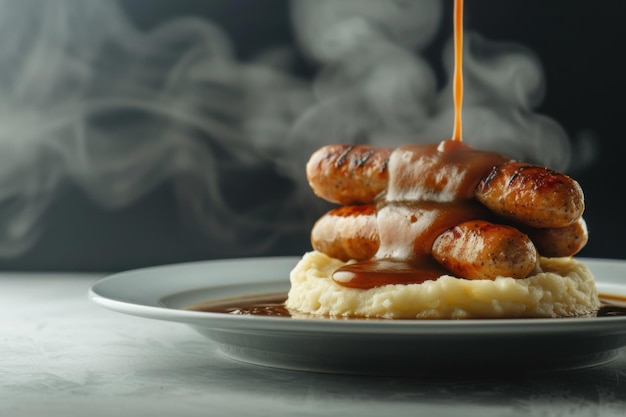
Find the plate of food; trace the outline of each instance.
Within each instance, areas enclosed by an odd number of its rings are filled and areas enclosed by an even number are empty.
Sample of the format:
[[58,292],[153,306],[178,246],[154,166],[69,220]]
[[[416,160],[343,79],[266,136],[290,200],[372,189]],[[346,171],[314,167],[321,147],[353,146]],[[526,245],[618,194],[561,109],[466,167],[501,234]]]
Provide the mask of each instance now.
[[[454,88],[455,116],[452,138],[433,144],[409,143],[393,148],[375,147],[364,144],[329,144],[315,151],[304,168],[313,193],[337,206],[321,216],[311,229],[311,250],[300,257],[229,259],[149,268],[115,274],[92,285],[88,296],[99,305],[124,313],[183,323],[210,339],[225,356],[246,363],[305,371],[362,374],[456,375],[468,372],[474,375],[565,370],[604,364],[616,358],[626,344],[626,261],[575,258],[588,241],[583,191],[578,182],[563,173],[467,145],[461,135],[461,88]],[[462,25],[455,24],[455,58],[461,54]],[[460,61],[455,61],[455,86],[462,86]],[[462,1],[455,1],[455,23],[461,22]]]
[[406,145],[392,149],[347,145],[326,145],[313,154],[305,169],[314,194],[338,205],[320,217],[311,230],[311,250],[300,257],[229,259],[149,268],[115,274],[94,284],[88,293],[92,300],[115,311],[187,324],[212,341],[220,352],[232,359],[253,364],[304,371],[383,375],[426,375],[514,373],[565,370],[604,364],[616,358],[626,341],[626,261],[576,258],[589,238],[583,217],[584,197],[580,185],[570,177],[546,168],[511,160],[502,155],[474,149],[458,141],[448,140],[432,145]]
[[[207,261],[140,269],[116,274],[97,281],[89,291],[90,299],[102,306],[117,312],[188,325],[207,338],[225,357],[252,364],[304,371],[380,375],[439,375],[475,372],[480,375],[496,372],[544,372],[599,365],[612,361],[626,344],[626,282],[626,261],[581,258],[597,278],[598,293],[608,306],[591,317],[430,320],[362,319],[315,317],[299,314],[291,315],[283,306],[290,288],[289,276],[301,257],[279,257]],[[605,294],[613,298],[602,298]]]
[[408,144],[392,148],[344,144],[325,145],[312,154],[305,168],[310,186],[316,195],[338,206],[321,216],[311,229],[311,250],[300,257],[221,260],[144,269],[116,274],[95,284],[89,293],[92,300],[111,309],[152,318],[186,323],[214,342],[223,355],[248,363],[308,371],[375,374],[427,374],[546,371],[597,365],[612,361],[626,343],[625,286],[621,281],[626,274],[626,261],[576,258],[588,240],[583,190],[575,179],[545,167],[517,161],[497,153],[475,149],[455,138],[432,144]]

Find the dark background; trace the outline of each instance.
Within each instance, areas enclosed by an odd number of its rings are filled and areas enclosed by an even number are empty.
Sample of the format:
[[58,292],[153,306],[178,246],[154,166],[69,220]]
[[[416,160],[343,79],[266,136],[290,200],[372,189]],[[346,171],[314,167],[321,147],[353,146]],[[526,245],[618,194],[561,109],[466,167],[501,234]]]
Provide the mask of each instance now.
[[[623,160],[626,149],[622,125],[625,118],[622,101],[625,92],[623,58],[625,35],[626,2],[619,0],[588,1],[530,0],[476,0],[465,2],[466,28],[480,33],[491,39],[521,43],[536,53],[542,61],[547,81],[547,95],[538,111],[555,119],[571,134],[583,131],[593,132],[601,154],[597,163],[575,176],[585,191],[587,207],[585,214],[591,239],[579,256],[626,259],[626,245],[623,238],[626,227],[622,206],[626,166]],[[115,271],[145,266],[222,257],[238,257],[237,253],[224,254],[209,245],[200,233],[181,225],[170,185],[164,184],[134,205],[122,210],[106,211],[96,206],[77,189],[68,187],[46,214],[46,227],[38,242],[29,250],[16,258],[0,260],[0,268],[7,270],[60,270]],[[123,5],[140,27],[149,28],[173,16],[192,15],[206,16],[226,30],[235,44],[238,56],[245,61],[267,47],[286,45],[295,46],[289,19],[289,2],[280,0],[124,0]],[[257,255],[299,255],[309,248],[308,234],[304,233],[285,237],[270,250]],[[451,34],[452,1],[446,1],[444,21],[436,41],[426,51],[435,66],[440,65],[441,47]],[[312,69],[303,57],[296,67],[303,77],[310,76]]]

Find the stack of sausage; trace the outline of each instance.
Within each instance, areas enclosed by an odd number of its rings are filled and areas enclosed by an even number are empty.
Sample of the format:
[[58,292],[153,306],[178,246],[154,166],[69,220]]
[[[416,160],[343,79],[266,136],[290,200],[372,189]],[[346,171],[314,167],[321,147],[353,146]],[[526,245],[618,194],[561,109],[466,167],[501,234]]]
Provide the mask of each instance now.
[[[493,279],[497,276],[526,277],[536,268],[538,257],[569,257],[579,252],[587,243],[588,235],[586,224],[582,216],[584,209],[584,199],[582,190],[578,183],[567,175],[539,166],[512,160],[507,158],[493,168],[474,188],[473,199],[486,208],[487,216],[463,222],[444,231],[432,242],[431,255],[443,266],[457,276],[468,279]],[[312,155],[306,167],[308,181],[316,195],[340,206],[323,215],[315,224],[311,232],[311,244],[314,249],[336,259],[362,261],[374,258],[381,247],[377,218],[377,207],[387,191],[389,183],[389,161],[394,149],[361,145],[329,145],[321,148]]]

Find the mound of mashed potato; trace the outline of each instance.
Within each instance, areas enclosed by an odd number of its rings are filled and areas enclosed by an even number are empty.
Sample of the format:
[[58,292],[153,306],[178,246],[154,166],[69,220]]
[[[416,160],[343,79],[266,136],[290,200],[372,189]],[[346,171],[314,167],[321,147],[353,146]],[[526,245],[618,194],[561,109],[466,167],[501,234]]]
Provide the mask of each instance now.
[[540,258],[537,270],[532,276],[524,279],[515,279],[508,277],[499,277],[494,280],[468,280],[445,275],[437,279],[419,284],[399,285],[387,285],[370,289],[357,289],[344,287],[333,281],[330,275],[345,263],[317,251],[312,251],[305,254],[289,275],[291,284],[286,303],[287,308],[295,312],[322,316],[368,318],[409,319],[523,318],[535,317],[539,318],[585,316],[594,315],[600,306],[594,278],[588,267],[572,258]]

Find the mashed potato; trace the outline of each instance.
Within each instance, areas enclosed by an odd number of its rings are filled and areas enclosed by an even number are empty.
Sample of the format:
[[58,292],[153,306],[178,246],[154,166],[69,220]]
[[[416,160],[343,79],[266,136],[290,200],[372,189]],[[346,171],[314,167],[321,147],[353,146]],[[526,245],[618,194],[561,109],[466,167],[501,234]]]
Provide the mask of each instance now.
[[346,263],[316,251],[305,254],[290,274],[291,286],[286,304],[287,308],[297,312],[317,315],[351,317],[406,319],[410,318],[429,319],[503,318],[530,317],[564,317],[593,315],[600,305],[593,275],[585,265],[571,258],[540,258],[538,269],[535,274],[525,279],[515,279],[508,277],[499,277],[494,280],[469,280],[446,276],[420,284],[398,285],[387,285],[370,289],[357,289],[344,287],[334,282],[331,277],[332,273]]

